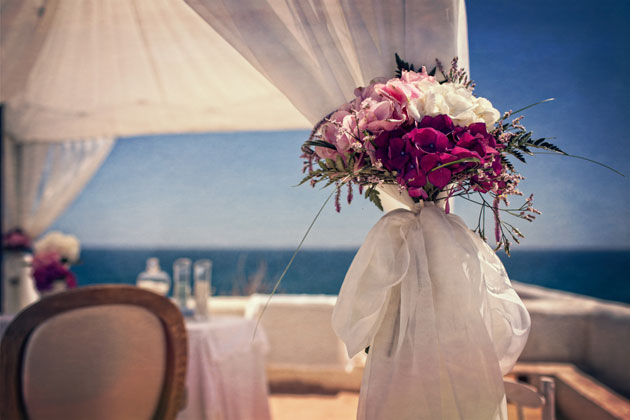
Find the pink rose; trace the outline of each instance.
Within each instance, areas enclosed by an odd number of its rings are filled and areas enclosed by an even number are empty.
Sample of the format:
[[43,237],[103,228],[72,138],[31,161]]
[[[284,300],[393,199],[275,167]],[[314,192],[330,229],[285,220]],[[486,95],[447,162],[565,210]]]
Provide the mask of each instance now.
[[387,99],[379,102],[369,99],[363,101],[362,108],[357,115],[359,121],[358,126],[361,131],[368,130],[373,133],[378,133],[382,131],[392,131],[398,128],[405,123],[406,119],[404,115],[401,111],[400,105],[393,102]]

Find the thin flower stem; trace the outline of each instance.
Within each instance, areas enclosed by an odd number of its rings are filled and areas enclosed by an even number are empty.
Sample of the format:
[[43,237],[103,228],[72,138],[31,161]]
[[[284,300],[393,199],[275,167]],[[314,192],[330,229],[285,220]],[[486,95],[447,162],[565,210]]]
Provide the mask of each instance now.
[[429,173],[448,166],[459,163],[464,162],[475,162],[479,164],[480,160],[476,158],[463,158],[458,160],[450,162],[437,166],[429,171]]
[[555,100],[555,98],[549,98],[544,100],[543,100],[533,104],[529,105],[517,110],[512,112],[512,116],[513,115],[528,109],[543,103],[549,102]]
[[[466,197],[462,195],[455,195],[452,197],[459,197],[476,204],[479,205],[488,205],[487,203],[485,204],[481,203]],[[522,211],[522,208],[508,209],[503,209],[499,208],[498,211],[504,211],[510,214],[512,214],[512,212]]]
[[[257,320],[253,334],[252,341],[254,340],[257,330],[263,315],[267,308],[269,304],[271,299],[275,294],[280,284],[287,272],[291,266],[294,260],[301,248],[306,238],[325,207],[328,203],[332,197],[337,191],[336,187],[329,195],[324,202],[313,219],[301,240],[299,244],[295,250],[289,262],[276,282]],[[348,180],[349,176],[342,181],[342,185]]]
[[597,161],[584,157],[576,155],[566,154],[568,153],[546,152],[534,152],[534,154],[539,155],[558,155],[563,156],[570,157],[587,161],[596,164],[612,171],[623,177],[625,177],[625,175],[621,172],[607,165]]

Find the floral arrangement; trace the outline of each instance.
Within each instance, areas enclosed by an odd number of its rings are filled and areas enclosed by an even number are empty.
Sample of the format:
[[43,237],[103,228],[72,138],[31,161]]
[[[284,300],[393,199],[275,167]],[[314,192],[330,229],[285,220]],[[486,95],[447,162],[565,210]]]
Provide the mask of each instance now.
[[67,288],[73,288],[77,286],[76,276],[69,270],[70,264],[78,262],[80,251],[80,245],[79,241],[75,236],[67,235],[57,231],[52,231],[39,240],[35,242],[34,247],[35,254],[33,258],[32,269],[36,287],[40,292],[44,292],[51,291],[56,281],[62,281]]
[[17,251],[29,251],[31,248],[31,242],[30,237],[19,228],[16,228],[9,231],[3,235],[3,239],[2,244],[4,249],[8,250]]
[[[532,148],[567,155],[544,138],[535,139],[520,123],[522,117],[511,119],[512,111],[500,114],[487,99],[473,95],[474,85],[454,59],[449,71],[445,72],[440,63],[428,73],[424,66],[419,71],[396,55],[397,77],[387,80],[373,80],[369,86],[355,89],[355,98],[330,114],[317,124],[302,148],[306,175],[301,184],[309,182],[313,187],[323,181],[336,187],[336,208],[340,211],[341,187],[347,186],[349,204],[353,198],[353,185],[382,211],[382,207],[377,186],[384,184],[396,184],[401,194],[406,192],[416,202],[446,200],[448,213],[448,198],[461,197],[479,204],[481,208],[477,231],[485,239],[485,212],[488,208],[494,216],[497,248],[503,247],[509,255],[511,239],[518,243],[523,236],[517,228],[501,219],[501,211],[532,222],[540,212],[533,207],[532,195],[519,207],[510,209],[509,196],[523,194],[517,189],[522,176],[516,172],[508,157],[525,162],[524,154],[533,155]],[[436,75],[436,71],[441,73],[440,81]],[[499,208],[502,203],[508,208]]]
[[32,264],[33,272],[32,274],[35,281],[35,285],[38,291],[43,292],[52,291],[55,281],[62,281],[67,288],[73,288],[77,286],[76,277],[70,270],[68,264],[64,264],[59,254],[52,252],[45,252],[34,255]]
[[34,250],[36,255],[42,253],[52,252],[57,253],[63,263],[75,263],[78,261],[80,253],[80,242],[75,236],[63,234],[62,232],[56,231],[51,231],[34,243]]

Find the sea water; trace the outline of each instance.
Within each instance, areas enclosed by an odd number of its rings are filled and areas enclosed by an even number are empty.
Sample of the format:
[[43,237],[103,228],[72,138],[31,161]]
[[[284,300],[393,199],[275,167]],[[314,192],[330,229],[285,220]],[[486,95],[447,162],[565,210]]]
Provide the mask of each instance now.
[[[134,284],[137,276],[143,270],[147,257],[158,257],[163,267],[171,267],[176,258],[207,259],[213,260],[213,295],[245,295],[253,292],[268,293],[292,256],[293,250],[199,249],[173,249],[169,250],[135,249],[131,250],[115,249],[83,249],[81,255],[81,263],[72,267],[80,285],[111,283]],[[530,250],[514,249],[511,258],[499,253],[511,279],[523,282],[619,302],[630,303],[630,283],[627,266],[630,256],[630,251],[540,250]],[[335,249],[318,250],[306,249],[299,253],[278,289],[278,293],[305,294],[337,294],[357,249]]]

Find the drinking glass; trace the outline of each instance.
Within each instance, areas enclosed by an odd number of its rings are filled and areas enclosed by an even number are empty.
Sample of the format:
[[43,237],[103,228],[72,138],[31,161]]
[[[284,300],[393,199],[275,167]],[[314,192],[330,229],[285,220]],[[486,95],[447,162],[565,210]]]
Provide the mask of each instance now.
[[182,312],[186,312],[188,309],[188,300],[190,296],[190,280],[191,260],[187,258],[179,258],[173,263],[174,295],[175,302]]
[[211,293],[211,279],[212,261],[207,259],[204,259],[195,261],[193,270],[194,278],[195,313],[196,317],[200,319],[207,319],[209,314],[208,305],[208,298]]

